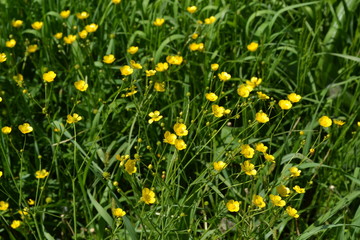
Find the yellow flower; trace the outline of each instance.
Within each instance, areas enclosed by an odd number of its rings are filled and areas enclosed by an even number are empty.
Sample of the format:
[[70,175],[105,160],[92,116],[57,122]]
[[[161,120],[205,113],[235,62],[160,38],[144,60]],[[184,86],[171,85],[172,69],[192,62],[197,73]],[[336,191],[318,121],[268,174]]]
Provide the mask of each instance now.
[[181,56],[167,56],[166,61],[170,64],[176,65],[180,65],[183,61],[183,57]]
[[292,217],[295,218],[299,218],[299,214],[297,214],[297,210],[296,209],[289,206],[286,208],[286,210],[287,214]]
[[269,96],[265,94],[260,91],[258,93],[257,91],[258,97],[259,99],[264,100],[268,100],[270,97]]
[[121,0],[112,0],[112,3],[117,4],[121,3]]
[[6,211],[8,209],[9,205],[9,203],[4,201],[0,201],[0,211]]
[[292,103],[288,100],[280,100],[279,103],[278,103],[281,109],[286,110],[290,109],[292,107]]
[[196,40],[198,38],[199,34],[197,33],[193,33],[191,36],[192,39]]
[[257,49],[259,45],[257,44],[259,43],[251,42],[248,46],[247,44],[247,49],[252,52],[255,52]]
[[131,66],[126,65],[121,67],[120,68],[121,74],[125,76],[131,75],[133,72],[133,68],[129,67]]
[[332,124],[332,120],[327,116],[322,116],[318,121],[321,126],[326,127],[330,127]]
[[13,48],[16,44],[16,40],[12,39],[8,40],[10,41],[6,41],[6,47],[11,48]]
[[342,126],[346,123],[344,121],[335,119],[334,121],[333,119],[334,124],[335,124],[339,126]]
[[265,160],[269,162],[275,163],[275,157],[274,156],[270,154],[264,153]]
[[7,57],[5,53],[0,53],[0,63],[5,62],[7,59]]
[[46,177],[50,174],[49,173],[46,169],[41,169],[43,170],[36,171],[35,176],[37,179],[41,179]]
[[61,32],[56,33],[54,36],[56,39],[61,39],[63,37],[63,33]]
[[357,126],[360,127],[360,120],[358,123],[357,121]]
[[36,30],[40,30],[42,28],[43,24],[43,22],[42,22],[37,21],[31,24],[32,28]]
[[32,199],[28,199],[28,203],[31,207],[31,205],[35,205],[35,201]]
[[125,170],[129,173],[127,174],[133,175],[131,174],[136,173],[137,169],[136,165],[135,167],[136,163],[136,160],[128,160],[125,164]]
[[74,84],[75,88],[80,91],[82,91],[82,92],[87,90],[88,88],[88,84],[83,80],[78,80],[80,81],[76,81]]
[[89,24],[91,25],[86,25],[85,28],[86,31],[90,33],[94,32],[98,29],[98,25],[94,23]]
[[212,102],[217,100],[218,98],[218,97],[215,93],[209,92],[211,93],[206,93],[205,96],[207,100],[212,101]]
[[252,87],[253,88],[254,88],[259,85],[261,84],[262,80],[261,78],[253,77],[249,80],[251,81],[247,80],[246,83],[246,84]]
[[174,130],[177,136],[184,136],[188,135],[188,131],[186,125],[182,123],[176,123],[173,127]]
[[276,206],[282,207],[286,205],[286,202],[283,200],[282,200],[280,196],[276,195],[270,194],[270,196],[269,196],[272,203]]
[[29,45],[27,48],[27,52],[32,53],[36,52],[38,49],[38,45],[36,44],[32,45]]
[[60,16],[65,19],[69,17],[70,13],[71,13],[70,10],[64,10],[60,12]]
[[113,54],[110,54],[103,57],[103,62],[107,64],[109,64],[113,63],[116,59]]
[[165,20],[164,18],[156,18],[154,22],[153,21],[153,25],[158,26],[162,26],[164,24]]
[[75,41],[76,41],[77,36],[75,35],[67,35],[69,36],[65,36],[63,39],[66,44],[71,44]]
[[84,11],[80,13],[76,13],[76,17],[79,19],[85,19],[89,17],[89,13],[88,13]]
[[3,172],[1,170],[0,173],[0,179],[3,175]]
[[85,39],[88,35],[88,34],[87,30],[83,30],[78,33],[78,34],[81,39]]
[[71,115],[67,115],[67,119],[66,122],[70,124],[75,123],[83,119],[82,118],[82,117],[77,114],[78,113],[73,113],[72,117]]
[[142,67],[140,63],[137,63],[133,60],[131,60],[130,63],[131,67],[135,69],[142,69]]
[[219,64],[215,63],[211,64],[211,70],[213,71],[217,71],[219,67]]
[[214,116],[219,118],[223,116],[225,111],[225,108],[221,106],[217,105],[212,105],[212,112],[214,115]]
[[226,204],[227,209],[231,212],[238,212],[240,209],[240,202],[238,201],[233,200],[229,200]]
[[196,44],[198,43],[192,43],[189,45],[189,49],[192,51],[203,51],[204,49],[204,44],[202,43]]
[[242,171],[246,172],[244,173],[250,176],[253,176],[257,174],[257,170],[256,172],[254,164],[251,164],[249,160],[245,161],[244,163],[240,164],[241,166]]
[[147,204],[151,204],[155,203],[156,199],[155,197],[155,193],[151,190],[147,188],[144,188],[142,191],[142,198],[141,196],[140,201],[144,201]]
[[168,63],[166,62],[162,63],[158,63],[155,68],[155,70],[159,72],[163,72],[167,70],[168,68]]
[[254,195],[253,198],[252,203],[258,207],[260,208],[264,208],[266,206],[265,202],[264,202],[262,197],[259,195]]
[[302,97],[299,95],[295,93],[292,93],[287,96],[287,97],[291,102],[295,103],[300,101]]
[[153,111],[155,112],[151,112],[147,115],[152,118],[148,120],[149,124],[151,124],[155,121],[158,121],[163,118],[162,114],[161,116],[159,111]]
[[164,92],[165,90],[165,83],[163,82],[155,82],[154,87],[155,90],[159,92]]
[[237,91],[238,95],[245,98],[249,97],[250,94],[253,89],[254,88],[249,85],[245,84],[241,84],[238,88]]
[[300,186],[296,185],[292,188],[296,191],[296,192],[300,194],[305,193],[305,188],[301,188]]
[[291,177],[296,177],[300,176],[301,170],[300,170],[296,167],[291,167],[289,170],[291,174]]
[[29,123],[25,123],[23,124],[18,126],[18,129],[24,134],[25,134],[29,133],[33,131],[33,129]]
[[123,155],[121,156],[117,154],[116,157],[116,159],[120,161],[120,166],[123,166],[125,161],[130,159],[130,155]]
[[222,72],[218,74],[219,79],[222,81],[228,81],[231,77],[231,75],[226,72]]
[[116,208],[112,210],[112,214],[116,217],[122,217],[126,215],[126,213],[123,209],[119,208]]
[[13,20],[12,22],[12,26],[16,28],[18,28],[22,26],[23,22],[22,20]]
[[22,210],[19,210],[18,212],[21,216],[22,218],[27,215],[29,214],[29,209],[30,208],[26,207]]
[[204,20],[205,24],[211,24],[215,22],[216,20],[217,19],[213,16],[212,16],[208,18],[207,18]]
[[133,95],[137,93],[136,86],[132,85],[134,86],[132,86],[126,90],[131,90],[131,91],[126,93],[125,96],[126,97],[128,97]]
[[175,144],[174,144],[177,150],[182,150],[186,149],[187,146],[185,142],[183,141],[185,140],[180,139],[176,139],[175,142]]
[[56,73],[52,71],[50,71],[48,72],[43,74],[43,80],[46,82],[53,82],[56,76]]
[[241,146],[241,151],[240,153],[246,158],[253,158],[255,151],[250,145],[246,144],[245,144]]
[[144,71],[146,72],[146,77],[154,76],[156,74],[156,70],[148,70]]
[[256,143],[255,146],[255,150],[263,153],[267,153],[266,152],[268,148],[267,146],[266,146],[262,143]]
[[10,134],[12,130],[12,128],[8,126],[4,126],[1,130],[3,134]]
[[255,117],[256,121],[258,121],[260,123],[265,123],[269,121],[269,118],[266,113],[264,113],[260,111],[261,112],[256,113],[256,119]]
[[137,53],[139,49],[140,48],[136,46],[132,46],[128,48],[127,51],[128,53],[133,54]]
[[171,133],[168,131],[166,131],[164,135],[164,140],[162,140],[166,143],[168,143],[172,145],[175,145],[175,141],[177,138],[177,136],[176,135]]
[[13,80],[16,82],[19,87],[23,87],[23,79],[24,81],[23,75],[19,73],[20,74],[18,74],[14,76],[13,75]]
[[278,185],[280,186],[276,187],[276,191],[283,197],[288,197],[290,193],[290,189],[284,185]]
[[197,11],[197,7],[195,6],[189,6],[188,8],[187,6],[187,11],[192,14],[196,12]]
[[219,162],[214,162],[213,164],[214,168],[216,171],[220,171],[224,169],[227,165],[226,163],[222,161],[217,161]]
[[13,221],[10,226],[11,226],[11,228],[15,229],[19,227],[20,227],[20,226],[22,222],[19,220],[13,220]]

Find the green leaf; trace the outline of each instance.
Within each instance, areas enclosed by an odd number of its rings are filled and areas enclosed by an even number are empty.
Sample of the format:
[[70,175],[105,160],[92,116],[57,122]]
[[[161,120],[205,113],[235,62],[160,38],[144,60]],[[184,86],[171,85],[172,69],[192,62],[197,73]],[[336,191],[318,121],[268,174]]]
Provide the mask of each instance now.
[[101,217],[108,223],[108,225],[112,226],[113,224],[113,219],[107,212],[94,198],[90,192],[90,190],[87,191],[90,200],[93,205],[96,209]]

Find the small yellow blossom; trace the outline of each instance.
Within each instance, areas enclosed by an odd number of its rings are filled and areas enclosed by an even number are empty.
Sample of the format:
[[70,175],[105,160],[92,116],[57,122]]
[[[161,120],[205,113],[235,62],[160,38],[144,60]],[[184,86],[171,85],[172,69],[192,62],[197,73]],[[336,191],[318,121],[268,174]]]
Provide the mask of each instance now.
[[267,153],[266,152],[268,148],[267,146],[266,146],[262,143],[256,143],[255,146],[255,150],[263,153]]
[[0,179],[3,175],[3,172],[1,170],[0,173]]
[[3,134],[10,134],[12,130],[12,128],[8,126],[4,126],[4,128],[3,126],[1,130]]
[[74,84],[75,88],[80,91],[82,91],[82,92],[87,90],[88,88],[88,84],[83,80],[78,80],[80,81],[76,81]]
[[126,97],[132,96],[133,95],[137,93],[136,86],[132,85],[134,86],[132,86],[129,88],[127,89],[132,91],[126,93],[125,96]]
[[227,209],[231,212],[238,212],[240,209],[240,202],[238,201],[233,200],[229,200],[226,204]]
[[256,118],[255,116],[256,121],[258,121],[260,123],[265,123],[269,121],[269,118],[266,113],[262,112],[258,112],[257,114],[256,112]]
[[84,11],[80,13],[76,13],[76,17],[79,19],[85,19],[89,17],[89,13],[88,13],[85,11]]
[[121,156],[117,154],[116,157],[116,159],[120,161],[120,166],[123,166],[125,162],[126,161],[130,159],[130,155],[123,155]]
[[211,64],[211,70],[213,71],[217,71],[219,67],[219,64],[215,63]]
[[103,57],[103,62],[107,64],[109,64],[113,63],[116,59],[113,54],[110,54]]
[[257,91],[258,97],[260,100],[267,100],[271,98],[269,96],[265,94],[260,91],[258,93]]
[[90,33],[94,32],[98,29],[98,25],[94,23],[92,23],[90,24],[85,26],[85,30]]
[[358,123],[357,121],[357,126],[360,127],[360,120]]
[[154,76],[156,74],[156,70],[148,70],[144,71],[146,72],[146,77]]
[[21,216],[22,218],[27,215],[29,214],[29,209],[30,208],[26,207],[22,210],[19,210],[18,212]]
[[238,88],[237,91],[238,95],[245,98],[249,97],[250,94],[253,89],[254,88],[249,85],[245,84],[241,84]]
[[299,133],[301,136],[305,134],[305,132],[301,130]]
[[341,120],[334,119],[333,122],[335,125],[342,126],[346,123],[345,122]]
[[12,39],[8,40],[10,41],[6,41],[5,45],[7,46],[5,47],[11,48],[15,47],[16,43],[16,40]]
[[129,173],[127,174],[133,175],[131,174],[136,173],[137,169],[136,164],[136,160],[128,160],[125,164],[125,170]]
[[43,26],[43,22],[37,21],[31,24],[32,28],[36,30],[40,30]]
[[318,121],[321,126],[326,127],[330,127],[332,124],[332,120],[327,116],[322,116]]
[[204,49],[204,43],[192,43],[189,45],[189,49],[192,51],[203,51]]
[[43,74],[43,80],[46,82],[53,82],[56,76],[56,73],[54,71],[50,71],[48,72]]
[[32,53],[36,52],[38,49],[38,45],[36,44],[32,44],[34,45],[29,45],[27,48],[27,52]]
[[71,115],[67,115],[67,120],[66,122],[70,124],[75,123],[76,123],[81,120],[82,120],[82,117],[77,114],[78,113],[73,113],[72,117]]
[[112,210],[112,212],[113,216],[118,217],[122,217],[126,215],[126,213],[123,209],[119,208],[116,208]]
[[260,195],[254,195],[252,201],[253,204],[260,208],[264,208],[266,205],[266,204],[263,199]]
[[121,0],[112,0],[112,3],[117,4],[121,3]]
[[164,135],[164,140],[162,140],[166,143],[168,143],[172,145],[175,145],[175,141],[177,138],[176,134],[173,134],[168,131],[166,131]]
[[78,34],[81,39],[85,39],[88,35],[88,31],[84,29],[85,30],[80,31]]
[[214,115],[214,116],[219,118],[225,115],[226,114],[230,113],[230,110],[225,110],[225,108],[221,106],[217,105],[212,105],[212,112]]
[[247,44],[247,49],[252,52],[255,52],[258,48],[259,44],[255,42],[251,42],[248,46]]
[[61,32],[56,33],[54,36],[56,39],[61,39],[63,37],[63,33]]
[[160,112],[156,110],[157,111],[151,112],[147,115],[152,119],[150,119],[148,120],[149,124],[151,124],[155,121],[158,121],[164,117],[161,115],[160,116]]
[[191,36],[192,39],[195,40],[198,38],[199,34],[197,33],[193,33]]
[[315,152],[315,150],[316,149],[313,148],[309,149],[309,153],[312,154],[316,153]]
[[252,87],[253,88],[254,88],[260,85],[262,81],[262,80],[261,78],[253,77],[249,80],[251,81],[247,80],[246,83],[247,85]]
[[168,64],[167,62],[161,63],[161,62],[157,64],[155,68],[155,70],[159,72],[163,72],[167,70],[168,68]]
[[131,66],[126,65],[121,67],[120,68],[121,74],[125,76],[131,75],[133,72],[133,68],[129,67]]
[[0,63],[5,62],[7,59],[7,57],[5,53],[0,53]]
[[276,191],[283,197],[288,197],[290,193],[290,189],[284,185],[280,185],[276,187]]
[[286,208],[286,210],[287,214],[292,217],[295,218],[299,218],[299,214],[297,214],[297,210],[296,209],[289,206]]
[[141,196],[140,201],[142,201],[146,203],[147,204],[151,204],[155,203],[156,199],[155,197],[155,193],[151,190],[147,188],[144,188],[142,191],[142,198]]
[[33,131],[33,127],[30,127],[32,126],[28,123],[24,123],[24,124],[18,126],[18,129],[24,134],[25,134],[29,133]]
[[155,82],[154,87],[155,90],[159,92],[164,92],[165,90],[165,82]]
[[291,167],[289,170],[291,174],[291,177],[296,177],[300,176],[301,170],[300,170],[296,167]]
[[177,136],[186,136],[188,135],[188,131],[186,125],[182,123],[176,123],[173,127],[174,130]]
[[16,28],[18,28],[22,26],[23,22],[22,20],[13,20],[12,22],[12,26]]
[[181,56],[168,56],[167,55],[166,60],[169,64],[176,65],[180,65],[183,61],[183,57]]
[[137,53],[139,49],[140,48],[136,46],[132,46],[128,48],[127,51],[128,53],[133,54]]
[[253,158],[254,154],[255,154],[255,150],[248,144],[245,144],[241,146],[241,150],[240,153],[246,158]]
[[296,192],[300,194],[305,193],[305,188],[301,188],[300,186],[296,185],[292,188],[296,191]]
[[295,93],[292,93],[287,96],[287,97],[291,102],[295,103],[300,101],[302,97],[299,95]]
[[291,107],[292,109],[292,103],[288,100],[280,100],[278,103],[281,109],[286,110],[290,109]]
[[41,179],[46,177],[50,174],[49,173],[46,169],[41,169],[43,170],[36,171],[35,176],[37,179]]
[[243,163],[241,165],[240,163],[242,171],[246,172],[244,173],[250,176],[253,176],[257,174],[257,170],[256,172],[254,164],[250,163],[250,161],[248,160]]
[[216,171],[220,171],[224,169],[227,165],[226,163],[222,161],[217,161],[219,162],[215,162],[214,161],[213,166]]
[[60,16],[65,19],[69,17],[71,12],[70,10],[64,10],[60,12]]
[[215,93],[209,92],[211,93],[206,93],[205,96],[207,100],[212,101],[212,102],[217,100],[218,98],[218,97]]
[[205,19],[204,22],[206,24],[211,24],[215,22],[216,20],[217,19],[213,16],[210,17]]
[[222,81],[228,81],[231,77],[231,75],[226,72],[222,72],[218,74],[219,79]]
[[4,201],[0,201],[0,211],[6,211],[8,209],[9,205],[9,203]]
[[276,206],[282,207],[286,205],[286,202],[285,201],[281,199],[281,196],[270,194],[270,196],[269,196],[272,203]]
[[130,64],[133,69],[142,69],[142,65],[141,64],[136,62],[133,60],[132,61],[131,59]]
[[28,203],[30,206],[35,205],[35,201],[32,199],[28,199]]
[[270,154],[264,153],[265,160],[269,162],[275,163],[275,157],[274,156]]
[[177,150],[182,150],[186,149],[187,145],[183,139],[176,139],[175,142],[175,144],[174,144]]
[[63,39],[66,44],[71,44],[75,41],[76,41],[77,36],[75,35],[67,35],[69,36],[65,36]]
[[153,21],[153,25],[158,26],[158,27],[163,25],[165,21],[165,19],[163,18],[156,18],[154,22]]
[[21,226],[22,222],[19,220],[13,220],[13,221],[10,226],[11,226],[11,228],[15,229]]
[[188,6],[186,10],[190,13],[192,14],[196,12],[197,11],[197,7],[195,6],[189,6],[189,8]]

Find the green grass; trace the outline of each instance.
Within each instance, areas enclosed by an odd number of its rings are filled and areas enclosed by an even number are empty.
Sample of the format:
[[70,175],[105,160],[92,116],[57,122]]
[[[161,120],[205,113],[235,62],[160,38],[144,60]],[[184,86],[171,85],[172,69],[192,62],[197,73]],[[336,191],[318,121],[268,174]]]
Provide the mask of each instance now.
[[[90,1],[0,0],[0,53],[6,54],[7,60],[0,63],[0,127],[13,127],[10,134],[0,133],[0,200],[8,203],[9,207],[0,206],[0,239],[227,239],[358,239],[360,235],[360,168],[358,157],[360,138],[360,91],[359,62],[360,30],[359,19],[360,2],[356,0],[333,1],[234,1],[190,1],[186,0],[126,1],[114,5],[110,0]],[[189,134],[181,137],[187,145],[182,151],[163,141],[165,131],[174,132],[174,123],[185,123]],[[168,55],[181,55],[184,62],[147,78],[145,70],[155,69],[157,63],[165,62]],[[248,143],[253,149],[260,141],[268,147],[267,153],[275,156],[275,163],[266,161],[262,153],[257,150],[250,160],[241,153],[241,146]],[[275,206],[269,199],[279,185],[285,185],[292,190],[283,207]],[[261,78],[263,82],[246,97],[238,96],[237,88],[253,77]],[[278,103],[293,91],[303,97],[288,110],[282,110]],[[143,66],[127,76],[121,75],[120,67],[129,64],[132,59]],[[150,188],[156,194],[156,201],[150,205],[141,200],[143,188]],[[345,125],[320,126],[318,120],[323,116],[345,121]],[[82,40],[78,34],[90,23],[98,23],[98,29]],[[57,33],[78,35],[76,41],[69,45],[53,36]],[[248,159],[257,171],[255,176],[246,175],[241,166]],[[215,103],[231,112],[221,117],[215,117],[211,109]],[[238,212],[230,212],[225,205],[230,199],[241,202]],[[136,170],[121,162],[118,158],[127,155],[136,162]],[[270,117],[269,123],[259,123],[254,118],[260,110]],[[73,87],[77,80],[84,80],[90,87],[82,92]],[[253,195],[263,196],[266,205],[263,209],[253,203]],[[149,124],[149,112],[160,111],[162,119]],[[27,121],[34,129],[25,135],[17,127]],[[52,70],[57,74],[53,82],[45,82],[42,75]],[[204,51],[190,51],[190,43],[204,43]],[[300,216],[296,219],[286,213],[287,205],[295,208]],[[67,123],[67,115],[78,114],[83,118],[75,123]],[[110,64],[103,63],[103,56],[113,54],[117,60]],[[204,95],[213,91],[219,98],[214,102],[208,101]],[[213,162],[224,161],[227,167],[216,172]],[[297,167],[302,173],[297,177],[290,177],[290,167]],[[122,208],[127,214],[118,218],[112,213],[115,208]],[[50,175],[39,179],[34,174],[44,168]],[[222,82],[217,75],[226,71],[232,78]],[[77,18],[76,13],[87,11],[91,16],[83,20]],[[152,25],[155,18],[165,18],[165,23],[159,27]],[[30,24],[41,20],[44,24],[40,30],[33,29]],[[260,46],[253,53],[246,48],[253,41]],[[165,92],[157,91],[154,83],[165,83]],[[307,190],[303,195],[292,189],[296,184]],[[38,44],[38,50],[32,53],[27,52],[28,45]],[[126,51],[131,46],[139,46],[138,52],[132,55]],[[65,19],[58,14],[68,8],[72,13]],[[271,99],[259,100],[257,91],[267,94]],[[12,27],[12,20],[23,20],[20,28]],[[196,5],[198,10],[191,15],[185,8]],[[6,47],[8,39],[16,39],[14,48]],[[14,220],[22,220],[19,228],[10,227]],[[203,24],[211,15],[217,20],[211,24]],[[213,71],[210,65],[219,63],[219,70]],[[19,74],[23,75],[23,82],[13,80]],[[17,211],[25,209],[29,214],[24,216]],[[34,206],[29,204],[28,199],[35,200]],[[191,37],[194,32],[200,36],[196,39]]]

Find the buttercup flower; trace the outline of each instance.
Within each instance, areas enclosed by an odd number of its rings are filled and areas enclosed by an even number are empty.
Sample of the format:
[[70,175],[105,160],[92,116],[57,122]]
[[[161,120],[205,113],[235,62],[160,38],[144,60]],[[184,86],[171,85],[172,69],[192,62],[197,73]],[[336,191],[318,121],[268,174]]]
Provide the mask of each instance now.
[[259,195],[254,195],[253,198],[252,203],[258,207],[260,208],[264,208],[266,206],[265,202],[264,202],[262,197]]
[[267,100],[271,98],[269,96],[265,94],[260,91],[258,93],[257,91],[258,97],[258,98],[262,100]]
[[254,154],[255,154],[255,150],[251,147],[250,146],[249,144],[245,144],[241,146],[241,151],[240,153],[246,158],[253,158]]
[[269,162],[275,163],[275,157],[274,156],[270,154],[264,153],[265,160]]
[[341,120],[334,119],[333,122],[335,125],[342,126],[346,123],[345,122]]
[[332,120],[327,116],[322,116],[318,121],[321,126],[326,127],[330,127],[332,124]]
[[228,114],[232,111],[228,109],[225,110],[225,108],[221,106],[217,105],[212,105],[212,112],[214,115],[214,116],[219,118],[225,115],[226,114]]
[[165,83],[163,82],[155,82],[154,85],[154,89],[159,92],[164,92],[165,90]]
[[301,188],[300,186],[296,185],[292,188],[296,191],[296,192],[300,194],[305,193],[305,188]]
[[74,84],[75,88],[80,91],[82,91],[82,92],[87,90],[88,88],[88,84],[83,80],[78,80],[80,81],[76,81]]
[[118,217],[122,217],[126,215],[126,213],[123,209],[119,208],[116,208],[112,210],[112,212],[113,216]]
[[195,40],[198,38],[199,34],[197,33],[193,33],[191,36],[192,39]]
[[140,48],[136,46],[132,46],[128,48],[127,51],[128,53],[133,54],[137,53],[139,49]]
[[262,80],[261,78],[253,77],[249,80],[251,81],[247,80],[246,83],[247,85],[252,87],[253,88],[254,88],[260,85],[262,81]]
[[133,72],[133,68],[129,67],[131,66],[126,65],[121,67],[120,68],[121,74],[125,76],[131,75]]
[[219,67],[219,64],[215,63],[211,64],[211,70],[213,71],[217,71]]
[[0,63],[5,62],[7,59],[7,57],[5,53],[0,53]]
[[216,171],[220,171],[224,169],[227,165],[226,163],[222,161],[217,161],[219,162],[214,162],[213,164],[214,168]]
[[87,30],[83,29],[85,30],[80,31],[78,34],[81,39],[85,39],[88,35],[88,34]]
[[136,173],[137,169],[136,164],[136,160],[128,160],[125,164],[125,170],[129,173],[127,174],[133,175],[131,174]]
[[217,100],[218,98],[218,97],[215,93],[209,92],[211,93],[206,93],[205,96],[207,100],[212,101],[212,102]]
[[290,189],[288,188],[284,185],[280,185],[276,187],[276,191],[283,197],[288,197],[290,193]]
[[296,209],[289,206],[286,208],[286,210],[287,214],[292,217],[295,218],[299,218],[299,214],[297,214],[297,210]]
[[131,67],[135,69],[142,69],[142,65],[139,63],[137,63],[133,60],[131,60],[130,63]]
[[3,175],[3,172],[1,170],[0,173],[0,179]]
[[258,43],[252,42],[248,45],[247,44],[247,49],[252,52],[255,52],[257,49],[259,45]]
[[158,63],[155,68],[155,70],[159,72],[163,72],[167,70],[168,68],[168,63],[166,62],[162,63]]
[[178,150],[182,150],[186,149],[187,145],[184,141],[183,139],[177,139],[175,140],[175,144],[174,144],[176,149]]
[[29,45],[27,48],[27,52],[32,53],[36,52],[38,49],[38,45],[34,44],[33,45]]
[[187,6],[187,11],[192,14],[196,12],[197,11],[197,7],[195,6],[189,6],[188,8]]
[[32,28],[36,30],[40,30],[42,28],[43,24],[43,22],[37,21],[31,24]]
[[140,201],[142,201],[146,203],[147,204],[151,204],[155,203],[156,199],[155,197],[155,193],[151,190],[147,188],[144,188],[142,191],[142,198],[141,196]]
[[56,73],[52,71],[50,71],[48,72],[43,74],[43,80],[46,82],[53,82],[56,76]]
[[112,0],[112,3],[117,4],[121,3],[121,0]]
[[76,17],[79,19],[85,19],[89,17],[89,13],[88,13],[84,11],[80,13],[76,13]]
[[204,22],[206,24],[211,24],[215,22],[216,20],[217,19],[213,16],[210,17],[205,19]]
[[240,202],[238,201],[233,200],[229,200],[226,204],[227,209],[231,212],[238,212],[240,210],[239,205],[240,207]]
[[28,203],[30,206],[35,205],[35,201],[32,199],[28,199]]
[[5,47],[12,48],[16,45],[16,40],[12,39],[8,40],[10,41],[6,41],[5,45],[7,46]]
[[24,84],[23,79],[24,81],[23,75],[19,73],[20,74],[18,74],[14,76],[13,75],[13,79],[17,84],[18,86],[22,88],[23,86],[23,82]]
[[37,179],[41,179],[47,177],[49,174],[46,169],[41,169],[43,170],[36,171],[35,176]]
[[288,100],[280,100],[279,103],[278,103],[281,109],[286,110],[290,109],[292,107],[292,103]]
[[204,43],[192,43],[189,45],[189,49],[192,51],[203,51],[204,49]]
[[67,115],[67,120],[66,122],[70,124],[75,123],[83,119],[82,118],[82,117],[77,114],[78,113],[73,113],[72,117],[71,115]]
[[155,121],[160,121],[158,120],[162,119],[163,116],[159,114],[161,113],[158,111],[153,111],[155,112],[150,112],[148,115],[151,119],[148,120],[149,124],[151,124]]
[[175,141],[177,138],[176,134],[173,134],[168,131],[166,131],[164,135],[164,140],[162,140],[166,143],[168,143],[172,145],[175,145]]
[[255,150],[263,153],[267,153],[266,152],[268,148],[267,146],[266,146],[262,143],[256,143],[255,146]]
[[292,93],[287,96],[287,97],[291,102],[295,103],[300,101],[302,97],[299,95],[295,93]]
[[60,12],[60,16],[65,19],[69,17],[70,13],[71,13],[70,10],[64,10]]
[[20,227],[22,222],[19,220],[13,220],[13,221],[10,226],[11,226],[11,228],[15,229],[19,227]]
[[67,35],[69,36],[65,36],[63,39],[66,44],[71,44],[75,41],[76,41],[77,36],[75,35]]
[[153,25],[158,26],[158,27],[163,25],[165,21],[165,19],[163,18],[156,18],[154,22],[153,21]]
[[12,26],[16,28],[18,28],[22,26],[23,22],[22,20],[13,20],[12,22]]
[[291,177],[296,177],[300,176],[301,170],[300,170],[296,167],[291,167],[289,170],[291,174]]
[[61,39],[63,37],[63,33],[61,32],[56,33],[54,36],[56,39]]
[[9,203],[4,201],[0,201],[0,211],[6,211],[8,209],[9,205]]
[[146,72],[146,77],[154,76],[156,74],[156,70],[148,70],[144,71]]
[[113,63],[116,59],[113,54],[110,54],[103,57],[103,62],[107,64],[109,64]]
[[276,206],[282,207],[286,205],[286,202],[283,200],[282,200],[280,196],[276,195],[270,194],[270,196],[269,196],[272,203]]
[[245,98],[249,97],[250,94],[253,89],[254,88],[249,85],[245,84],[241,84],[238,88],[237,91],[238,95]]
[[18,126],[18,128],[21,132],[21,133],[25,134],[29,133],[33,131],[33,127],[30,127],[32,126],[28,123],[24,123],[24,124]]
[[226,72],[222,72],[218,74],[219,79],[222,81],[228,81],[231,77],[231,75]]
[[4,126],[1,130],[3,134],[10,134],[12,130],[12,128],[8,126]]
[[259,113],[256,113],[256,118],[255,116],[256,121],[258,121],[260,123],[265,123],[269,121],[269,118],[266,113],[261,112],[257,112]]
[[253,176],[257,174],[257,170],[256,172],[254,164],[251,164],[249,160],[245,161],[244,163],[240,164],[241,166],[242,171],[246,172],[244,173],[250,176]]
[[188,135],[188,131],[186,125],[182,123],[176,123],[173,127],[174,130],[177,136],[184,136]]
[[94,32],[98,29],[98,25],[94,23],[89,24],[91,25],[86,25],[85,28],[86,31],[90,33]]
[[180,65],[183,61],[183,57],[181,56],[167,56],[166,60],[169,64],[176,65]]

